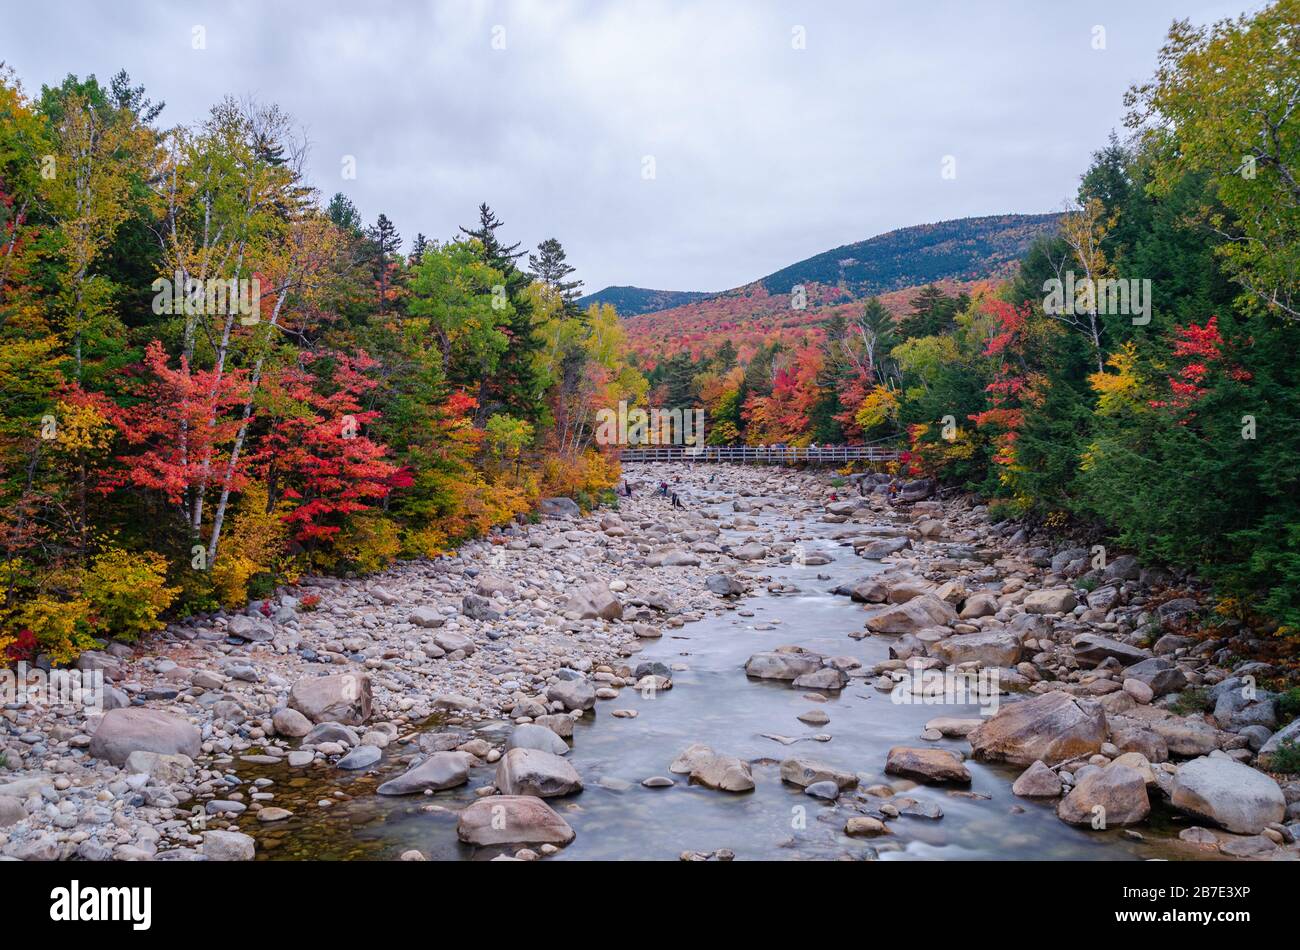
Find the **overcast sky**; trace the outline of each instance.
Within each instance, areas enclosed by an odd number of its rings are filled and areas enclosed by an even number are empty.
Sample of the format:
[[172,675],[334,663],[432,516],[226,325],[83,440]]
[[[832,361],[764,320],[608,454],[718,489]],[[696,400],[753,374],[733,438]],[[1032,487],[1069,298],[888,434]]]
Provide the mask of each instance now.
[[[770,3],[741,0],[663,2],[356,2],[118,2],[47,2],[10,5],[0,52],[32,93],[72,72],[107,79],[122,66],[167,106],[160,123],[194,123],[224,94],[276,101],[300,122],[311,144],[309,176],[325,197],[342,189],[369,221],[386,212],[409,244],[417,232],[448,238],[486,200],[506,223],[505,237],[532,246],[550,235],[560,239],[591,291],[614,283],[675,290],[719,290],[739,285],[813,254],[902,226],[973,215],[1059,210],[1111,128],[1122,130],[1122,93],[1148,75],[1172,18],[1212,21],[1259,5],[1251,0],[1030,0]],[[343,179],[344,156],[356,156],[356,180]],[[955,158],[955,179],[941,177],[945,155]],[[207,48],[194,49],[197,26]]]

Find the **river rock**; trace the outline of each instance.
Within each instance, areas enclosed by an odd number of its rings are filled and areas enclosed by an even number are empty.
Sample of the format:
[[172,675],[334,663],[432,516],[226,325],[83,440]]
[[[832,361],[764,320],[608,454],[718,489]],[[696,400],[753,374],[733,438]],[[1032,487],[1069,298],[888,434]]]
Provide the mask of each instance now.
[[997,597],[989,592],[978,592],[967,597],[959,614],[959,619],[972,619],[995,615],[999,608]]
[[793,683],[795,687],[819,690],[841,690],[849,683],[849,677],[841,670],[830,667],[823,667],[820,669],[802,674],[794,679]]
[[740,581],[729,575],[719,573],[711,575],[706,579],[705,584],[710,591],[719,596],[739,596],[745,593],[747,589]]
[[580,517],[581,513],[580,509],[576,502],[566,497],[551,497],[538,500],[538,510],[541,515],[556,518],[572,519]]
[[213,830],[203,832],[201,849],[204,856],[210,861],[250,861],[254,859],[256,851],[255,840],[250,836],[239,832],[229,831]]
[[431,753],[426,759],[395,778],[379,786],[377,794],[391,796],[420,793],[426,790],[436,791],[463,785],[468,782],[471,767],[476,760],[473,756],[464,752],[445,751]]
[[1037,614],[1055,614],[1073,611],[1077,604],[1077,600],[1073,591],[1068,588],[1052,588],[1033,591],[1026,596],[1022,604],[1026,613]]
[[1138,680],[1150,687],[1155,697],[1160,697],[1172,692],[1179,692],[1187,686],[1187,680],[1182,670],[1163,657],[1157,656],[1147,658],[1127,667],[1123,674],[1124,678]]
[[592,581],[573,590],[562,609],[566,612],[576,613],[581,619],[592,619],[617,620],[623,617],[623,608],[621,603],[604,581]]
[[227,631],[233,636],[252,642],[266,642],[274,639],[275,633],[270,622],[262,618],[255,618],[246,614],[238,614],[228,618]]
[[1058,806],[1058,816],[1067,823],[1079,825],[1092,825],[1100,828],[1129,826],[1143,821],[1151,811],[1145,781],[1141,772],[1124,764],[1113,762],[1108,766],[1088,771]]
[[279,735],[292,738],[301,738],[309,733],[312,729],[312,722],[298,710],[287,707],[276,710],[272,720],[274,730]]
[[864,558],[874,560],[880,560],[892,554],[897,553],[911,546],[910,539],[904,537],[885,539],[879,539],[871,541],[859,548],[857,553]]
[[562,680],[548,687],[546,695],[548,700],[560,702],[568,710],[585,710],[590,709],[595,705],[596,699],[595,687],[585,679],[574,679],[572,680]]
[[163,784],[175,784],[183,781],[196,768],[193,760],[187,755],[174,755],[138,750],[129,754],[124,765],[127,773],[148,775],[157,782]]
[[975,758],[988,761],[1000,761],[1027,767],[1039,758],[1050,766],[1076,757],[1098,753],[1107,735],[1106,717],[1100,705],[1093,701],[1072,696],[1062,691],[1052,691],[1029,699],[1003,704],[997,714],[971,732],[969,736]]
[[805,757],[792,757],[781,762],[781,777],[783,781],[805,788],[826,781],[834,782],[839,789],[844,790],[857,786],[859,780],[856,774],[836,768],[828,764]]
[[1021,639],[1009,631],[990,630],[953,636],[933,644],[929,649],[930,655],[939,657],[951,666],[974,661],[983,667],[1012,667],[1018,662],[1022,648]]
[[929,627],[949,626],[957,621],[957,614],[951,605],[931,594],[926,594],[912,598],[904,603],[884,608],[869,616],[865,625],[871,632],[893,634],[915,634]]
[[552,753],[533,748],[514,748],[507,751],[498,765],[495,782],[498,789],[505,795],[529,795],[541,798],[558,797],[581,791],[583,786],[578,773],[566,760]]
[[372,695],[370,677],[364,674],[351,672],[324,676],[301,678],[295,682],[290,692],[288,705],[316,723],[332,721],[350,725],[360,725],[368,720],[372,711]]
[[1083,634],[1074,638],[1071,643],[1076,659],[1087,663],[1098,664],[1112,657],[1125,666],[1134,665],[1151,656],[1150,651],[1095,634]]
[[958,756],[947,749],[900,747],[892,747],[888,752],[885,768],[886,773],[913,779],[930,784],[942,784],[946,783],[967,784],[971,783],[971,775]]
[[1170,792],[1171,805],[1182,811],[1214,822],[1230,831],[1242,834],[1258,834],[1271,823],[1283,821],[1286,810],[1286,800],[1277,782],[1265,774],[1222,755],[1214,755],[1194,759],[1179,767]]
[[111,710],[104,714],[89,744],[89,755],[107,760],[119,767],[124,766],[129,755],[137,750],[168,755],[182,755],[194,758],[200,754],[200,734],[198,728],[185,719],[174,714],[151,708],[129,707]]
[[822,656],[806,652],[787,652],[779,650],[757,653],[750,656],[745,665],[745,671],[748,676],[761,679],[795,680],[800,676],[816,671],[822,664]]
[[382,751],[376,746],[363,744],[356,747],[350,751],[336,763],[337,767],[346,770],[359,770],[367,768],[379,762],[382,757]]
[[749,764],[734,756],[718,753],[706,761],[697,763],[689,774],[690,781],[711,789],[732,792],[747,792],[754,788],[754,782]]
[[416,607],[408,616],[408,622],[415,626],[426,628],[441,628],[445,623],[445,618],[443,614],[435,609],[427,607]]
[[[534,749],[561,756],[568,754],[570,749],[567,743],[552,729],[536,723],[525,723],[516,726],[507,741],[507,749]],[[570,735],[571,731],[572,718],[566,716],[570,724]]]
[[457,834],[461,841],[481,846],[505,844],[543,844],[566,845],[576,837],[571,827],[542,799],[531,796],[502,796],[483,797],[460,812],[457,827]]
[[1063,785],[1056,773],[1040,760],[1036,760],[1020,775],[1012,786],[1012,790],[1015,795],[1023,797],[1058,797],[1061,793]]

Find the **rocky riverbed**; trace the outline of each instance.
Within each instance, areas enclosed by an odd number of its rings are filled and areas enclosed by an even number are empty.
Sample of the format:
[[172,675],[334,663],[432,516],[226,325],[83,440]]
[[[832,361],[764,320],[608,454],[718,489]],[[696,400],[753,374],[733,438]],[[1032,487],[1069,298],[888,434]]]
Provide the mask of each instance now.
[[[77,665],[106,675],[105,711],[12,702],[0,711],[0,857],[21,859],[234,860],[273,857],[685,857],[1180,857],[1295,858],[1300,852],[1300,781],[1267,771],[1300,724],[1279,724],[1277,697],[1255,684],[1272,674],[1242,630],[1192,636],[1198,603],[1171,590],[1172,578],[1121,556],[1094,567],[1094,552],[1041,544],[963,497],[940,502],[920,483],[892,500],[874,478],[847,485],[829,475],[772,468],[628,466],[634,496],[585,517],[563,499],[546,502],[539,523],[512,526],[445,559],[407,564],[362,580],[314,579],[241,613],[177,623],[144,643],[85,654]],[[995,686],[996,704],[895,703],[901,686],[941,672],[978,674]],[[672,479],[682,509],[651,489]]]

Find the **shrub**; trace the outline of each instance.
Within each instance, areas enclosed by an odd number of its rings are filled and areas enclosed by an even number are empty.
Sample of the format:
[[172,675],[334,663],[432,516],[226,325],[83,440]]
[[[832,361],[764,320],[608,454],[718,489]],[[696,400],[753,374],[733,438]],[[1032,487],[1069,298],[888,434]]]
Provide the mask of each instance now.
[[11,612],[6,627],[14,631],[13,637],[20,643],[27,637],[33,637],[36,651],[48,654],[55,664],[72,662],[80,652],[94,645],[90,603],[84,599],[61,599],[49,593],[42,593],[28,599]]
[[95,556],[84,578],[83,595],[88,602],[97,627],[107,634],[126,640],[134,640],[142,633],[160,628],[163,624],[158,618],[174,601],[181,588],[165,586],[167,563],[161,555],[151,551],[131,552],[115,547],[109,547]]
[[[229,532],[223,539],[216,562],[210,567],[214,594],[224,607],[240,607],[259,594],[250,591],[250,584],[255,582],[259,591],[274,588],[276,577],[286,565],[285,553],[290,528],[283,518],[288,506],[283,505],[271,511],[267,511],[267,492],[265,486],[254,483],[245,490]],[[254,582],[254,578],[262,574],[268,575],[264,581]]]
[[1179,715],[1185,715],[1195,712],[1207,712],[1211,706],[1208,688],[1200,687],[1193,687],[1182,691],[1170,706],[1171,711]]
[[1300,745],[1293,740],[1288,740],[1281,743],[1273,755],[1269,766],[1271,771],[1287,774],[1300,773]]
[[370,514],[351,517],[346,525],[335,537],[328,550],[323,550],[317,554],[317,560],[329,568],[349,570],[359,574],[373,573],[386,567],[401,551],[400,529],[389,519],[380,515]]
[[1293,687],[1280,695],[1277,700],[1277,710],[1284,723],[1292,720],[1300,715],[1300,687]]

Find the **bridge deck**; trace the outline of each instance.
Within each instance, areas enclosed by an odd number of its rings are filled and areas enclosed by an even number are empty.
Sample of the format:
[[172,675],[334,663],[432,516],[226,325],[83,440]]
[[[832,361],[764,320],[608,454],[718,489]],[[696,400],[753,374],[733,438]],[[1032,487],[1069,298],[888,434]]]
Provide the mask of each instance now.
[[877,445],[838,445],[834,446],[706,446],[698,450],[682,446],[643,446],[625,447],[620,450],[620,461],[625,462],[723,462],[757,464],[787,464],[797,462],[819,464],[847,463],[853,461],[885,462],[896,460],[899,456],[898,450]]

